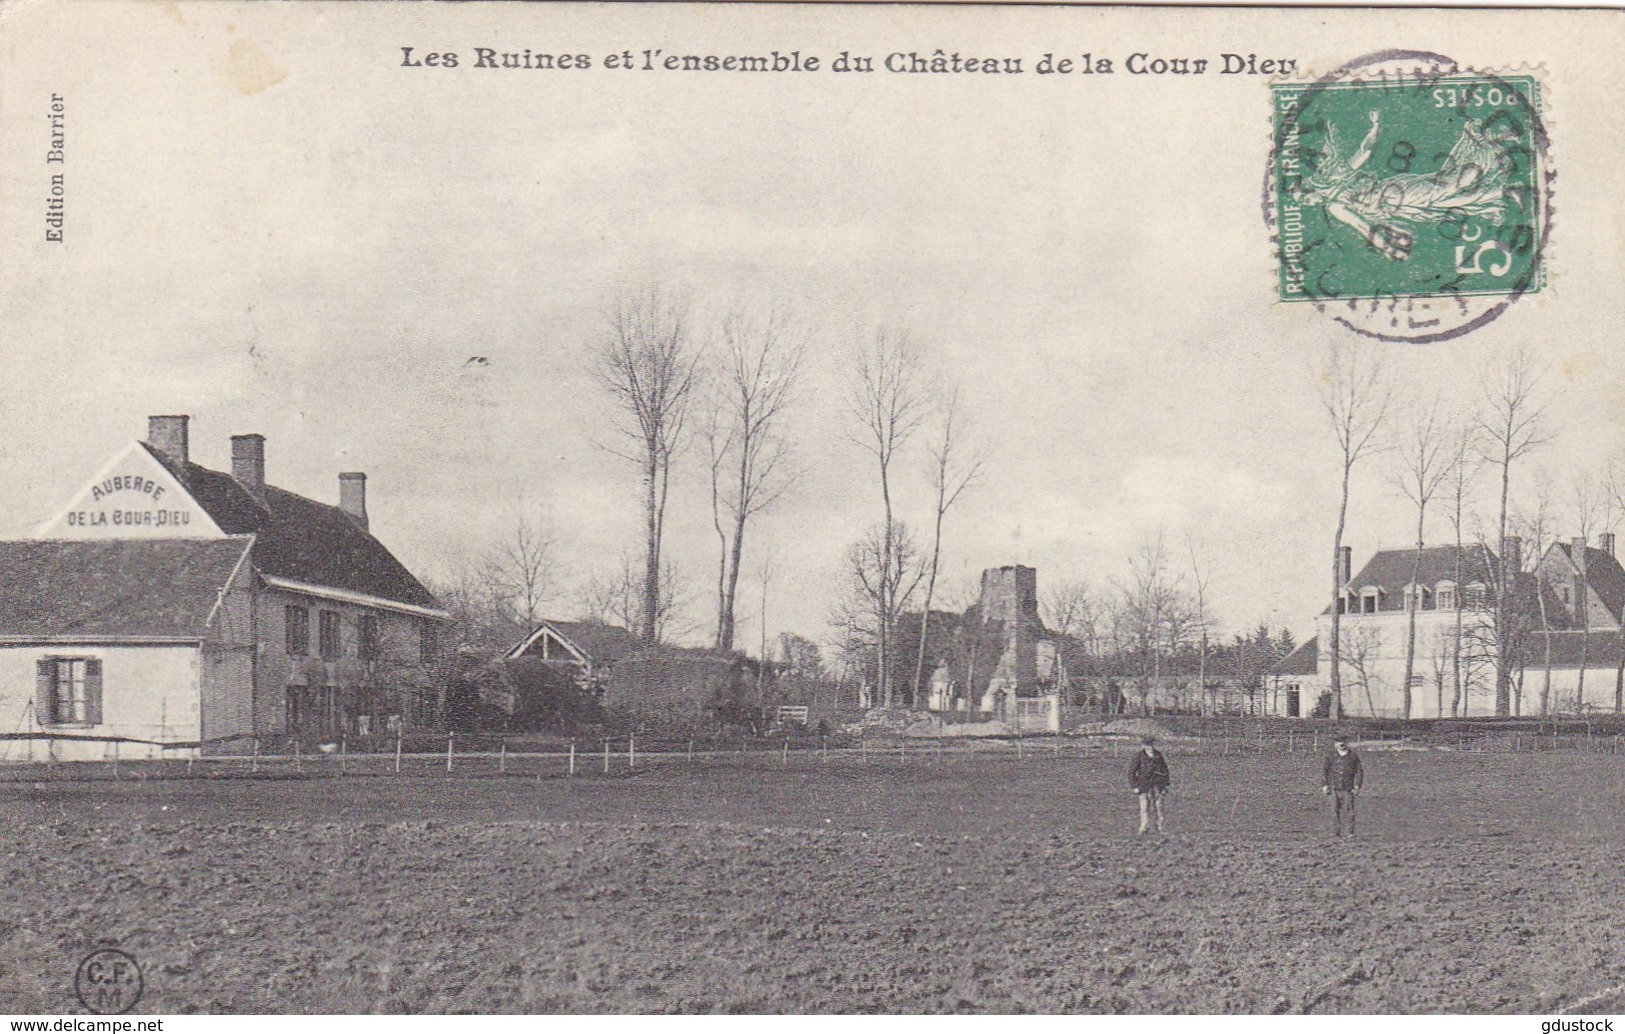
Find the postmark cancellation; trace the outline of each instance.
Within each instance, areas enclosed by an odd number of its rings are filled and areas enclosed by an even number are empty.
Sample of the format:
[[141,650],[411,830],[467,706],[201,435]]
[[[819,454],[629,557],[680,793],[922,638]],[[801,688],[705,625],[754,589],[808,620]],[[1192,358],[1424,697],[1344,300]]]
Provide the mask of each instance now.
[[1278,299],[1285,303],[1312,303],[1360,334],[1389,340],[1424,342],[1458,337],[1494,319],[1512,302],[1545,286],[1543,255],[1550,224],[1548,197],[1553,177],[1548,165],[1541,82],[1532,74],[1498,75],[1461,70],[1446,57],[1408,52],[1391,52],[1364,58],[1316,80],[1271,84],[1274,145],[1267,189],[1276,250]]

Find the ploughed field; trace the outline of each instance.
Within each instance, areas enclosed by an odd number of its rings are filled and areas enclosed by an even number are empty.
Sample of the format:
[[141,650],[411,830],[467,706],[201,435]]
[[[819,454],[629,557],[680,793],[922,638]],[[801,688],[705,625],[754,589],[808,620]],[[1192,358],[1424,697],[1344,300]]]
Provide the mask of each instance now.
[[452,776],[0,782],[0,1012],[75,1012],[73,969],[91,949],[115,945],[140,961],[147,989],[135,1012],[1039,1011],[1044,1012],[1544,1012],[1625,1008],[1625,879],[1625,756],[1368,752],[1358,838],[1335,841],[1311,755],[1186,756],[1173,749],[1168,835],[1137,838],[1124,757],[979,756],[883,763],[809,757],[657,764],[634,775],[561,778]]

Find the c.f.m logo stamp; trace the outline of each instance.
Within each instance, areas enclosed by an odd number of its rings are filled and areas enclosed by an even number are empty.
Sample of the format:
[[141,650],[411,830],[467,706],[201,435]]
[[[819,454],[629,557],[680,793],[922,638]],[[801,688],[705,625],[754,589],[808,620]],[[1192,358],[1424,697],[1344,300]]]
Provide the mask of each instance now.
[[114,949],[101,949],[90,954],[81,961],[75,975],[74,986],[79,1002],[91,1012],[99,1014],[121,1014],[129,1011],[141,998],[144,988],[142,972],[135,959],[127,953]]

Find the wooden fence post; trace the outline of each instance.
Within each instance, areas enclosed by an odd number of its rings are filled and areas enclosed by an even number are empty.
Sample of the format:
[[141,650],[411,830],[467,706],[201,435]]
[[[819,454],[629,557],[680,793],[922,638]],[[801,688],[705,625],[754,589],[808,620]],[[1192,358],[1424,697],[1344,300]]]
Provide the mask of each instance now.
[[635,769],[636,765],[635,740],[635,734],[629,737],[629,769]]
[[260,743],[258,737],[254,737],[253,742],[253,758],[251,768],[251,772],[257,772],[259,765]]
[[398,730],[397,735],[397,742],[395,751],[394,770],[396,774],[400,774],[401,768],[402,746],[403,732]]
[[448,738],[446,756],[446,770],[448,773],[452,771],[453,759],[453,752],[454,730],[448,733]]
[[568,774],[573,777],[576,773],[576,742],[573,736],[570,742]]
[[788,737],[783,741],[782,762],[783,767],[787,767],[788,763]]
[[603,744],[603,756],[602,760],[603,768],[603,773],[608,775],[610,767],[610,740],[606,738]]
[[500,740],[499,755],[499,774],[505,774],[506,770],[506,740],[505,737]]

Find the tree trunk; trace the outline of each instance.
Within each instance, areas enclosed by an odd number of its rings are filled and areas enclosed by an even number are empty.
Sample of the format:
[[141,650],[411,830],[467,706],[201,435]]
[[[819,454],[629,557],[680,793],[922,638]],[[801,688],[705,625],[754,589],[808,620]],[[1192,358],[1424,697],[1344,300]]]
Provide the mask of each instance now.
[[894,533],[892,503],[890,497],[888,472],[883,462],[880,470],[884,507],[884,520],[882,550],[879,568],[878,644],[877,649],[879,668],[877,678],[883,708],[892,707],[892,686],[888,667],[890,638],[894,616],[894,574],[892,570]]
[[1498,531],[1497,595],[1495,623],[1497,633],[1496,656],[1496,679],[1495,712],[1498,717],[1507,717],[1510,713],[1511,690],[1512,622],[1509,587],[1513,577],[1508,571],[1506,551],[1507,541],[1507,519],[1511,454],[1505,451],[1503,455]]
[[1417,544],[1407,601],[1408,616],[1404,676],[1402,718],[1409,719],[1412,715],[1412,679],[1414,671],[1417,615],[1421,602],[1418,582],[1424,546],[1424,506],[1418,506]]
[[[1582,633],[1580,659],[1576,690],[1576,713],[1584,713],[1584,690],[1586,669],[1588,662],[1589,622],[1587,581],[1583,568],[1577,593],[1577,604],[1576,608]],[[1583,565],[1586,559],[1583,555],[1577,561]]]
[[737,590],[742,560],[742,547],[746,518],[742,512],[736,515],[722,595],[721,616],[717,646],[723,650],[732,650],[736,633],[736,610]]
[[914,704],[917,709],[925,709],[921,704],[921,687],[926,650],[928,624],[935,583],[938,575],[943,512],[940,497],[935,524],[932,553],[920,624],[920,638],[913,684]]
[[644,476],[646,495],[646,560],[639,633],[649,643],[656,641],[660,586],[661,494],[659,490],[659,460],[651,456],[645,465]]
[[1461,657],[1463,634],[1463,615],[1462,554],[1461,519],[1462,488],[1458,472],[1455,520],[1454,597],[1454,636],[1451,654],[1452,684],[1452,717],[1456,716],[1458,706],[1462,698]]
[[1330,631],[1330,718],[1335,721],[1343,718],[1340,655],[1340,639],[1343,602],[1342,541],[1345,530],[1351,465],[1346,450],[1342,476],[1339,514],[1334,544],[1334,589]]

